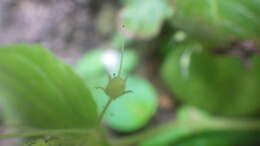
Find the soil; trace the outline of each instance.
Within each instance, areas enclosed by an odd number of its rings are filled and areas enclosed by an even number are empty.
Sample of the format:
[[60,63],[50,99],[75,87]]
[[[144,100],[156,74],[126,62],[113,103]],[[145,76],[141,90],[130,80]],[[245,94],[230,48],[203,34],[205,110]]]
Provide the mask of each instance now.
[[98,28],[98,18],[100,10],[103,6],[108,4],[116,9],[118,5],[118,1],[114,0],[0,0],[0,45],[4,45],[21,43],[42,44],[46,47],[51,49],[55,54],[72,65],[86,50],[96,48],[103,42],[109,38],[109,34],[102,34]]

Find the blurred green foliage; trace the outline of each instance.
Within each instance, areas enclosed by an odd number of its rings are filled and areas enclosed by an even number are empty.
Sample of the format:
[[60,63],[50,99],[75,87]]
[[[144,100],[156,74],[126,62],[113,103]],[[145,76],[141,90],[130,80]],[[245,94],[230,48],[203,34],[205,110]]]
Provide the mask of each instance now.
[[[165,4],[171,7],[171,16],[163,18],[171,24],[172,28],[166,28],[160,35],[158,32],[146,36],[150,37],[143,38],[137,35],[131,35],[131,29],[126,26],[126,31],[130,32],[130,38],[135,39],[143,39],[157,41],[158,45],[163,49],[165,57],[161,68],[161,76],[166,85],[181,103],[192,105],[200,109],[204,110],[217,117],[234,118],[238,121],[242,119],[257,119],[260,113],[259,96],[260,96],[259,87],[259,55],[254,56],[246,51],[241,55],[248,55],[246,63],[244,57],[228,53],[219,54],[209,50],[218,50],[222,49],[229,50],[235,50],[233,42],[239,42],[243,43],[244,40],[253,40],[256,42],[254,47],[259,47],[259,29],[260,23],[259,19],[260,13],[258,7],[260,3],[258,0],[168,0]],[[160,133],[157,137],[152,137],[149,142],[142,143],[147,146],[156,145],[175,145],[178,140],[178,145],[210,146],[213,145],[254,145],[259,135],[256,134],[257,128],[247,132],[237,130],[231,131],[221,130],[217,132],[207,132],[202,130],[200,134],[190,135],[183,139],[179,137],[190,132],[188,125],[182,124],[164,133]],[[126,1],[123,12],[136,17],[132,17],[121,15],[121,20],[128,20],[121,23],[126,24],[130,22],[139,26],[139,28],[152,33],[155,29],[149,24],[143,22],[150,17],[141,16],[139,10],[146,11],[152,17],[157,15],[156,11],[160,8],[149,11],[145,4],[141,5],[145,0],[141,2],[132,1],[132,3],[139,3],[139,6],[135,6],[128,1]],[[124,12],[132,6],[134,11]],[[160,30],[163,25],[161,25],[155,30]],[[153,18],[157,23],[163,22]],[[143,33],[140,30],[133,34]],[[246,50],[246,46],[239,46]],[[169,12],[165,6],[165,12]],[[151,39],[158,35],[155,40]],[[175,143],[168,143],[173,140]],[[180,118],[181,117],[177,117],[177,122]]]
[[[107,76],[108,72],[110,74],[117,72],[119,68],[120,59],[120,55],[121,55],[119,51],[111,49],[95,49],[95,50],[87,52],[77,63],[75,67],[75,71],[85,80],[88,82],[88,80],[91,81],[96,82],[94,81],[99,80],[100,77]],[[137,65],[138,63],[138,55],[136,51],[132,49],[128,48],[130,49],[126,49],[124,56],[125,55],[123,62],[122,73],[123,77],[124,76],[133,71]]]
[[149,39],[155,37],[160,32],[162,25],[166,18],[170,17],[173,13],[173,11],[168,4],[166,0],[134,0],[132,1],[127,1],[125,6],[122,11],[120,15],[120,23],[125,26],[122,29],[123,33],[125,31],[126,36],[130,37],[133,39],[137,38],[144,39]]
[[[176,46],[174,49],[166,59],[162,69],[162,75],[164,80],[172,91],[180,99],[184,102],[206,110],[216,115],[229,116],[255,116],[260,114],[259,96],[260,96],[259,88],[258,65],[253,65],[251,69],[247,69],[243,64],[241,59],[237,57],[225,55],[214,55],[203,48],[199,43],[191,42],[187,42]],[[229,106],[231,102],[233,106]],[[256,59],[254,62],[257,63]]]
[[[111,49],[97,49],[86,53],[75,66],[74,70],[80,77],[75,74],[70,67],[58,60],[43,47],[35,45],[23,45],[0,47],[0,102],[4,109],[4,114],[11,123],[18,122],[19,125],[37,129],[44,129],[97,128],[98,132],[86,135],[77,135],[73,137],[60,137],[49,141],[37,140],[34,146],[69,145],[81,145],[92,146],[105,145],[106,140],[102,135],[102,128],[97,127],[98,113],[101,113],[108,100],[106,93],[96,89],[97,86],[105,86],[108,80],[107,75],[118,71],[120,59],[120,53],[116,49],[121,47],[122,39],[126,40],[127,47],[123,64],[123,77],[129,76],[126,84],[126,89],[133,90],[132,94],[127,94],[113,101],[106,114],[105,121],[110,128],[120,132],[131,132],[139,130],[147,125],[158,109],[158,93],[150,81],[142,77],[138,77],[134,72],[140,63],[136,48],[148,48],[154,45],[163,61],[161,65],[161,76],[166,86],[182,104],[194,106],[191,108],[178,108],[176,120],[169,123],[164,123],[159,127],[132,137],[126,138],[126,145],[136,144],[142,146],[236,146],[259,145],[260,129],[259,119],[260,109],[260,76],[260,57],[253,51],[259,47],[260,19],[259,0],[122,0],[123,7],[119,15],[118,21],[120,25],[111,42]],[[222,49],[229,50],[239,49],[233,44],[238,42],[244,53],[238,55],[225,52],[221,55],[213,51]],[[109,10],[106,10],[99,15],[107,23],[114,16],[114,12],[106,13],[111,10],[109,6]],[[246,39],[253,41],[253,49],[242,45]],[[114,27],[104,27],[103,33],[109,33]],[[144,54],[151,53],[147,50],[141,52]],[[147,40],[141,43],[136,40]],[[106,24],[99,19],[101,25]]]
[[240,39],[244,40],[251,39],[260,39],[260,30],[258,29],[260,26],[260,19],[259,21],[260,14],[259,7],[260,3],[259,0],[176,0],[174,7],[176,8],[176,12],[172,20],[173,24],[189,33],[194,39],[199,40],[204,43],[212,46],[213,44],[219,46],[224,45],[221,43],[229,43],[229,41]]
[[185,106],[181,107],[177,113],[177,120],[173,123],[166,123],[162,129],[158,129],[154,131],[155,135],[144,140],[138,145],[143,146],[246,146],[250,145],[254,146],[259,145],[260,141],[259,139],[260,135],[259,126],[260,120],[246,120],[227,118],[221,118],[212,116],[208,113],[204,111],[198,110],[192,107]]
[[259,137],[260,136],[259,132],[245,131],[246,132],[236,131],[231,131],[233,132],[227,131],[224,131],[220,132],[210,132],[199,134],[195,134],[185,138],[181,139],[177,142],[172,144],[171,142],[168,146],[176,145],[177,146],[250,146],[255,146],[259,145],[260,142]]
[[5,115],[9,119],[8,124],[12,125],[12,124],[29,127],[38,128],[89,128],[96,125],[97,116],[96,105],[89,90],[84,85],[83,81],[73,72],[71,68],[58,60],[43,47],[36,45],[28,46],[30,45],[18,45],[14,46],[0,47],[0,88],[1,104],[4,108]]
[[40,139],[39,139],[35,141],[30,144],[26,145],[28,144],[25,145],[30,146],[49,146],[49,144],[44,141],[46,140]]

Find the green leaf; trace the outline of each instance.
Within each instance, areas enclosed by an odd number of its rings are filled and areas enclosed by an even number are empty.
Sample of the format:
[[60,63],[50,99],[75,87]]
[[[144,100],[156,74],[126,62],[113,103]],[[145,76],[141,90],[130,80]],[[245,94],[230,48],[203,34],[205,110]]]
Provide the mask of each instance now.
[[149,81],[138,77],[129,77],[127,81],[127,89],[133,91],[133,93],[131,93],[124,95],[113,102],[111,106],[110,106],[106,115],[105,119],[108,125],[112,128],[118,131],[125,132],[131,132],[139,129],[145,126],[151,119],[155,113],[158,107],[157,94],[155,89]]
[[38,45],[13,45],[13,46],[0,47],[0,101],[4,109],[5,114],[11,124],[17,124],[23,126],[37,128],[88,128],[96,125],[97,117],[97,112],[96,105],[89,90],[85,86],[83,81],[74,73],[70,67],[57,59],[44,48]]
[[159,33],[163,23],[165,19],[171,15],[172,14],[172,10],[168,4],[166,0],[139,0],[135,1],[127,2],[127,3],[126,7],[122,10],[121,14],[120,21],[125,27],[121,30],[129,37],[139,38],[144,39],[149,39],[156,36]]
[[166,59],[162,68],[162,76],[165,82],[171,90],[171,91],[177,95],[177,98],[186,103],[197,107],[216,115],[229,116],[255,116],[260,114],[260,108],[259,101],[260,103],[259,79],[258,74],[252,70],[260,67],[254,66],[247,70],[244,66],[240,58],[234,56],[216,55],[207,51],[198,43],[191,42],[178,45]]
[[260,1],[258,0],[176,0],[174,3],[174,7],[176,7],[176,12],[174,17],[172,17],[172,21],[177,27],[181,28],[191,34],[194,38],[204,42],[205,43],[212,45],[212,43],[219,45],[223,45],[220,43],[236,39],[244,39],[242,40],[251,39],[260,39],[260,29],[256,29],[260,27],[260,13],[259,9]]
[[192,135],[184,138],[176,142],[172,143],[169,144],[169,146],[173,145],[178,146],[256,146],[260,144],[260,140],[259,139],[260,133],[258,132],[247,131],[243,132],[239,131],[223,131],[219,132],[207,132],[199,134]]
[[241,146],[256,145],[260,142],[259,138],[260,134],[260,121],[256,119],[236,119],[230,118],[216,117],[210,116],[207,112],[199,110],[195,108],[186,106],[179,108],[177,112],[176,121],[167,123],[160,129],[156,129],[153,136],[145,139],[138,145],[143,146],[203,146]]

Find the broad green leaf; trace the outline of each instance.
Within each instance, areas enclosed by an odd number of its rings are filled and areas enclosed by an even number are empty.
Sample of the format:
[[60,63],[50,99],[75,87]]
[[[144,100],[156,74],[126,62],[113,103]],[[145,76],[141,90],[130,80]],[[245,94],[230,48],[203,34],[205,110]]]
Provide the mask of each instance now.
[[198,43],[191,42],[178,45],[176,47],[165,60],[162,69],[162,76],[165,82],[171,90],[172,92],[176,94],[178,99],[185,103],[192,105],[216,115],[229,116],[254,116],[260,114],[260,106],[259,104],[260,100],[259,79],[258,74],[254,70],[259,67],[255,66],[250,69],[246,69],[240,58],[234,56],[220,55],[214,55],[206,50]]
[[260,39],[260,30],[258,29],[260,26],[260,12],[259,8],[260,2],[259,0],[177,0],[173,2],[174,7],[176,7],[176,12],[174,17],[172,17],[172,21],[177,27],[181,28],[191,34],[194,38],[204,42],[205,43],[212,45],[212,43],[219,45],[222,45],[222,42],[239,39],[244,39],[242,40],[251,39]]
[[195,134],[184,138],[179,140],[179,141],[172,143],[168,143],[170,144],[166,146],[173,146],[171,145],[180,146],[256,146],[260,144],[260,142],[259,138],[260,134],[259,132],[249,131],[241,131],[243,132],[237,131],[222,131],[220,132],[207,132],[200,134]]
[[260,121],[256,119],[236,119],[230,118],[216,117],[210,116],[207,112],[198,110],[195,108],[189,107],[185,106],[187,107],[182,107],[178,110],[176,120],[175,122],[167,123],[160,129],[154,132],[155,134],[139,143],[139,146],[201,146],[241,146],[256,145],[260,142],[259,138],[260,134]]
[[145,39],[149,39],[156,36],[160,31],[163,23],[165,19],[171,15],[173,13],[172,10],[168,4],[166,0],[134,0],[136,1],[127,2],[125,8],[122,9],[120,20],[121,24],[125,26],[122,30],[128,37],[138,38]]
[[97,117],[97,112],[96,105],[89,90],[85,86],[83,81],[74,73],[70,67],[57,59],[44,48],[38,45],[13,45],[13,46],[0,47],[0,101],[6,116],[10,124],[17,124],[23,126],[37,128],[88,128],[96,125]]
[[125,132],[131,132],[139,129],[145,126],[151,119],[155,113],[157,109],[158,105],[157,96],[155,89],[149,81],[138,77],[129,77],[127,81],[127,89],[133,91],[133,93],[126,94],[114,101],[109,109],[105,119],[108,125],[112,128],[118,131]]

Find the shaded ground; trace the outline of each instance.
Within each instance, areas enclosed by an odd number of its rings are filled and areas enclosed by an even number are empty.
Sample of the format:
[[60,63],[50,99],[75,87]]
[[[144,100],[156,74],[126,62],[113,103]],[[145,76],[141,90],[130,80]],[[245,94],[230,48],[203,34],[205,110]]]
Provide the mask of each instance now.
[[96,47],[103,41],[108,38],[109,34],[103,34],[97,30],[99,12],[103,5],[108,4],[115,7],[117,5],[115,0],[107,0],[104,2],[101,0],[0,0],[0,45],[19,43],[38,43],[42,44],[48,48],[50,48],[59,56],[68,62],[73,63],[85,50]]

